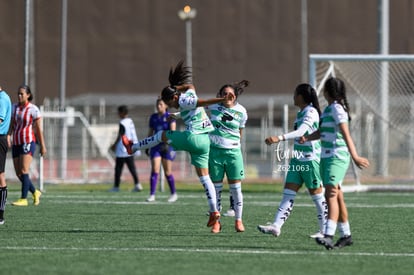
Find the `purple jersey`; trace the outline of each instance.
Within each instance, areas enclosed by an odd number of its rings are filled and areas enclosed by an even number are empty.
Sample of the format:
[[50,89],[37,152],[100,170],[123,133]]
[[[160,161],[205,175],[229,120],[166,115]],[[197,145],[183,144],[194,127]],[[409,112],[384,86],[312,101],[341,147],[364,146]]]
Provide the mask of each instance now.
[[[169,113],[167,112],[161,116],[157,113],[152,114],[149,120],[149,127],[154,130],[154,134],[160,131],[166,130],[170,130],[170,126],[173,121],[168,121],[168,119]],[[150,158],[158,157],[160,156],[165,159],[174,160],[176,154],[172,147],[166,144],[161,143],[156,146],[151,148],[150,151]]]
[[160,131],[165,130],[170,130],[170,125],[172,121],[168,121],[168,119],[169,113],[167,112],[161,116],[157,113],[152,114],[149,120],[149,127],[154,130],[154,134]]

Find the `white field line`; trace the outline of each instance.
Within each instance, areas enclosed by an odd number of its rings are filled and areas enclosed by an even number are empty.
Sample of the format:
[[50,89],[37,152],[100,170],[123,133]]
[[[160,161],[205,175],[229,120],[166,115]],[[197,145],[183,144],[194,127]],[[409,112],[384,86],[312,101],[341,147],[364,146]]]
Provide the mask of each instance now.
[[150,252],[155,251],[159,252],[200,253],[211,253],[254,254],[284,255],[328,255],[330,254],[340,256],[359,256],[382,257],[414,257],[414,253],[385,253],[355,252],[341,252],[331,251],[333,252],[326,251],[322,252],[312,251],[288,251],[282,250],[278,251],[274,250],[270,250],[236,249],[198,249],[184,248],[154,247],[156,248],[148,247],[127,247],[123,248],[113,247],[21,247],[7,246],[2,248],[2,250],[26,250],[49,251],[94,251],[98,252],[107,251],[128,252],[133,251],[144,251]]
[[[93,195],[88,192],[76,192],[78,193],[71,192],[68,194],[62,194],[66,192],[61,192],[61,194],[51,193],[44,192],[43,195],[49,198],[80,198],[78,197],[87,198],[106,198],[104,199],[113,198],[140,198],[139,193],[133,194],[128,194],[127,192],[111,193],[106,194],[108,195],[99,194],[93,194]],[[266,198],[278,200],[282,198],[282,193],[262,193],[258,194],[244,193],[243,197],[248,199],[251,198]],[[382,197],[382,196],[387,198],[392,197],[414,197],[414,193],[380,193],[382,194],[374,193],[365,193],[370,195],[367,197]],[[204,191],[200,190],[200,192],[196,191],[192,193],[177,193],[179,197],[186,198],[196,198],[205,197]],[[357,193],[359,194],[354,196],[350,195],[345,195],[345,200],[364,200],[366,196],[361,193]],[[165,198],[169,197],[169,192],[157,192],[156,197]],[[303,193],[298,193],[298,198],[302,198],[311,197],[307,194]],[[15,192],[9,192],[9,194],[15,195],[19,195],[21,191]],[[229,195],[229,192],[223,191],[223,196]]]
[[[97,200],[97,198],[85,199],[86,198],[78,199],[74,199],[76,197],[64,198],[60,195],[61,199],[48,199],[46,203],[65,204],[97,204],[130,205],[138,205],[167,204],[194,205],[196,202],[186,202],[178,201],[174,203],[170,203],[166,201],[167,197],[163,198],[158,198],[155,202],[137,201],[110,200],[107,198],[104,200]],[[379,205],[377,204],[371,204],[371,205],[359,203],[347,203],[347,208],[414,208],[414,203],[401,203],[388,205],[384,204]],[[264,207],[275,206],[279,205],[277,201],[245,201],[244,204],[247,205],[263,206]],[[314,207],[314,204],[310,203],[295,203],[295,207]],[[198,199],[204,199],[203,197],[193,197]],[[200,203],[205,203],[201,200]]]
[[[43,199],[47,199],[47,203],[64,204],[62,203],[75,204],[101,204],[126,205],[142,205],[173,204],[166,201],[170,194],[164,193],[156,196],[156,202],[145,202],[145,198],[131,194],[114,193],[113,195],[94,195],[82,193],[76,194],[71,194],[44,194]],[[269,207],[278,206],[281,198],[281,194],[245,194],[244,199],[245,205],[251,205]],[[352,196],[350,197],[346,197],[347,207],[354,208],[414,208],[414,203],[397,203],[386,205],[388,204],[366,204],[362,202],[364,198],[357,196]],[[199,193],[185,194],[178,194],[178,201],[174,203],[174,204],[187,205],[193,205],[199,202],[200,204],[205,202],[205,194],[202,192]],[[296,202],[294,207],[314,207],[314,203],[302,203]],[[393,193],[393,195],[407,196],[407,193]],[[181,199],[189,199],[192,201],[184,201]],[[221,197],[226,198],[225,194]],[[303,199],[302,195],[299,199]]]
[[[136,194],[129,194],[125,192],[116,193],[104,195],[98,195],[96,194],[92,195],[87,192],[77,192],[79,193],[70,192],[70,194],[50,194],[44,191],[43,198],[61,198],[65,199],[69,198],[80,199],[103,199],[107,200],[132,199],[144,199],[140,195]],[[267,203],[269,200],[273,202],[278,203],[282,199],[282,194],[278,193],[273,193],[251,194],[247,193],[242,195],[246,199],[254,199],[264,201]],[[188,193],[180,194],[178,191],[178,198],[186,198],[193,199],[206,198],[204,193],[201,189],[200,192]],[[414,198],[414,193],[382,193],[380,194],[371,194],[368,196],[374,196],[379,197],[383,196],[388,198],[392,196],[393,197],[405,197],[409,196]],[[345,200],[347,203],[351,201],[363,201],[365,197],[363,193],[358,193],[357,196],[346,195]],[[161,200],[166,199],[170,196],[168,192],[160,192],[156,194],[156,199]],[[308,197],[308,194],[302,193],[298,193],[298,199],[304,198]],[[14,195],[18,195],[21,193],[16,191],[7,193],[12,196]],[[224,191],[222,197],[225,198],[228,194],[228,192]]]

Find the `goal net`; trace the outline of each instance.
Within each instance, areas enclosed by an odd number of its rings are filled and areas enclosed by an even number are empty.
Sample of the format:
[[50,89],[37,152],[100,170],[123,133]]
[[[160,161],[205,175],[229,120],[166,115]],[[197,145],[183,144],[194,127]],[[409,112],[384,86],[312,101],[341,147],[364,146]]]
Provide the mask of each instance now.
[[327,105],[322,90],[324,82],[331,76],[335,76],[343,80],[346,85],[352,120],[350,124],[351,134],[360,155],[368,157],[371,164],[370,168],[362,171],[353,167],[359,184],[359,177],[364,178],[364,183],[382,183],[378,186],[398,189],[413,188],[414,170],[414,55],[321,55],[311,54],[309,60],[310,82],[317,90],[322,109]]

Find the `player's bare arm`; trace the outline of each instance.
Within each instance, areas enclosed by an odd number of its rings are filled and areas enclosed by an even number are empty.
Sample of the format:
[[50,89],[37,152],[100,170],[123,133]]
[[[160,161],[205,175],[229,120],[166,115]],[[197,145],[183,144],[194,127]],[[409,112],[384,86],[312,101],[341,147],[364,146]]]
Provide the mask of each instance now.
[[341,132],[347,145],[348,149],[349,152],[353,160],[358,167],[362,169],[362,168],[366,168],[370,165],[368,159],[359,156],[356,150],[356,148],[353,141],[349,131],[349,128],[347,123],[340,123],[339,126]]

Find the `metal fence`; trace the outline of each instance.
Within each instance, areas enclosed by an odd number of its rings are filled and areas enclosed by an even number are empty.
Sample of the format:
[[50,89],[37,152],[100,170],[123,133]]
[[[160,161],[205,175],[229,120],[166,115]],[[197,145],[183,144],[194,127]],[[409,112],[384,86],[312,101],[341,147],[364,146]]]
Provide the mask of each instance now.
[[[139,96],[133,97],[129,96],[118,96],[116,101],[102,96],[92,96],[98,101],[76,99],[68,102],[72,105],[63,112],[58,110],[57,106],[47,101],[42,105],[43,125],[44,136],[48,152],[44,158],[35,157],[31,172],[32,178],[40,184],[49,183],[113,183],[114,156],[109,149],[110,145],[115,139],[118,129],[118,122],[117,107],[122,104],[128,105],[130,111],[129,115],[134,121],[137,130],[138,138],[144,138],[148,131],[148,118],[154,111],[154,104],[155,100],[153,96]],[[263,182],[282,182],[286,172],[285,168],[291,156],[286,154],[292,146],[292,142],[281,143],[278,147],[265,145],[264,140],[267,136],[280,134],[291,130],[298,109],[292,105],[292,96],[271,97],[267,96],[242,96],[239,102],[248,109],[249,118],[242,141],[242,147],[245,161],[246,181]],[[194,169],[190,164],[188,152],[178,152],[176,159],[173,163],[174,175],[178,181],[198,182]],[[145,153],[135,159],[141,183],[148,183],[150,175],[150,162]],[[353,136],[359,141],[365,134],[367,130],[358,126],[351,129]],[[11,159],[7,163],[6,174],[7,178],[16,180]],[[351,168],[348,174],[351,182],[358,182],[360,174],[356,172]],[[121,180],[128,182],[133,182],[128,172],[125,168]],[[372,171],[365,171],[360,175],[368,177],[372,176]],[[178,120],[178,129],[183,127]],[[354,122],[359,119],[354,117]]]

